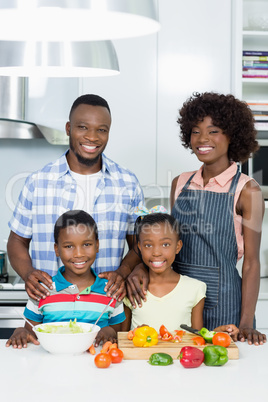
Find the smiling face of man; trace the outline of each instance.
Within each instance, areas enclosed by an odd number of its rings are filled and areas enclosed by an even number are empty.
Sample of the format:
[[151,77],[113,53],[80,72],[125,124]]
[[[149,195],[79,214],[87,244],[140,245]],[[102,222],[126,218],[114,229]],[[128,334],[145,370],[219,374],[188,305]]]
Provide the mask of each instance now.
[[108,109],[102,106],[94,106],[85,104],[81,104],[72,111],[70,121],[66,123],[66,132],[70,139],[70,150],[67,156],[67,158],[70,169],[77,173],[84,174],[89,174],[98,172],[101,168],[101,155],[107,145],[111,123],[111,116]]

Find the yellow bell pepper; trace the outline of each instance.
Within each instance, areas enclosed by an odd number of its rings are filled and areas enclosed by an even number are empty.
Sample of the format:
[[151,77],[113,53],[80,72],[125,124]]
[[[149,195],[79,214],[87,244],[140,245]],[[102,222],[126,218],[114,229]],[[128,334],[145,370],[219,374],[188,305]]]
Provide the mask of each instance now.
[[135,346],[142,347],[146,347],[156,345],[158,342],[158,335],[157,331],[153,328],[148,326],[143,326],[141,327],[140,327],[135,330],[135,334],[133,338],[133,343]]

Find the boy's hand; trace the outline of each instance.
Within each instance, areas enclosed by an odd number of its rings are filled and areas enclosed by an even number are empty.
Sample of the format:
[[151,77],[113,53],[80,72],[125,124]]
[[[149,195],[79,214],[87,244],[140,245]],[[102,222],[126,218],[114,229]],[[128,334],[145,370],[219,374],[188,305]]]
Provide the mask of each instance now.
[[149,279],[149,275],[147,269],[145,268],[143,263],[137,265],[132,272],[127,278],[127,295],[134,309],[135,307],[136,309],[136,301],[139,307],[141,307],[142,306],[141,301],[142,300],[146,301],[146,294],[148,287]]
[[9,339],[6,343],[6,347],[9,347],[11,344],[13,348],[16,348],[21,349],[22,347],[26,348],[28,342],[32,342],[36,345],[40,344],[33,333],[29,332],[26,328],[20,327],[16,329],[15,330]]
[[108,279],[108,282],[104,289],[105,293],[106,291],[108,297],[112,297],[115,299],[119,301],[123,300],[126,294],[125,283],[124,278],[116,271],[107,271],[109,272],[104,272],[99,274],[98,277]]
[[252,328],[239,328],[238,340],[242,342],[243,342],[247,339],[249,345],[251,345],[253,344],[257,346],[260,345],[264,345],[262,344],[266,342],[266,335],[261,333],[258,331]]
[[117,335],[114,329],[109,326],[102,328],[98,333],[94,343],[95,347],[98,347],[101,342],[104,344],[105,342],[109,341],[113,343],[116,343],[117,341]]

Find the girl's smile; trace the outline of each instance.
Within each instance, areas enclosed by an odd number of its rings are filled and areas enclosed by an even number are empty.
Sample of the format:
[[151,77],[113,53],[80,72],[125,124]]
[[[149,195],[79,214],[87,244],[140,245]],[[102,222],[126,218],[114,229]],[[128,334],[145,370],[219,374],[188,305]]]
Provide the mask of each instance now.
[[150,271],[159,274],[164,272],[170,269],[175,258],[175,255],[180,251],[182,244],[178,237],[178,235],[172,228],[169,224],[165,223],[155,224],[150,226],[146,226],[145,230],[140,232],[138,246],[141,252],[144,263],[149,267]]

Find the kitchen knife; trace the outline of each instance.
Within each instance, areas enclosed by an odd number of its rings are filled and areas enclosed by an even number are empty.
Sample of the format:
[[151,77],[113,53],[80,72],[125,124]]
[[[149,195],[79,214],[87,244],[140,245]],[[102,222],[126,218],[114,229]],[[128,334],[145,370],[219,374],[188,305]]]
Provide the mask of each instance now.
[[185,324],[181,324],[180,327],[185,330],[192,333],[202,337],[202,335],[200,335],[199,330],[193,329],[193,328],[188,326]]

